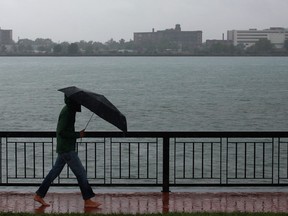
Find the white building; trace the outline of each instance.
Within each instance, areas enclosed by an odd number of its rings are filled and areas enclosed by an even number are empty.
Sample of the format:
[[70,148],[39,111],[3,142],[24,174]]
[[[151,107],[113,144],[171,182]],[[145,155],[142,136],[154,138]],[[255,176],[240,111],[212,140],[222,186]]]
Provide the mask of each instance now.
[[276,48],[283,48],[285,40],[288,40],[288,29],[287,29],[280,27],[271,27],[270,29],[260,30],[255,29],[245,30],[233,30],[227,31],[227,40],[229,40],[233,41],[234,46],[236,46],[240,44],[243,44],[246,48],[251,46],[261,39],[268,39],[275,47]]

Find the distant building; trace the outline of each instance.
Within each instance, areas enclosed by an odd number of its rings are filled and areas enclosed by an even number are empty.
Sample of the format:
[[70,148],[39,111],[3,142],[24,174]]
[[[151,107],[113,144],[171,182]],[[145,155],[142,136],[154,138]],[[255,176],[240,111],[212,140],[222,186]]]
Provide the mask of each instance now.
[[241,44],[245,46],[245,48],[249,47],[253,45],[258,41],[261,39],[268,39],[275,47],[276,48],[283,48],[285,40],[288,40],[288,29],[287,29],[280,27],[271,27],[270,29],[260,30],[255,29],[243,30],[231,30],[227,32],[227,39],[233,41],[234,46],[240,45]]
[[0,44],[3,45],[8,45],[13,43],[12,34],[12,30],[4,30],[0,28]]
[[[169,29],[158,31],[152,30],[152,32],[144,32],[134,33],[134,43],[139,47],[146,48],[154,44],[155,45],[165,44],[172,46],[172,44],[174,45],[174,49],[176,49],[179,51],[189,51],[199,47],[202,45],[202,31],[183,31],[182,32],[180,24],[176,24],[175,29]],[[167,48],[169,48],[168,45]]]

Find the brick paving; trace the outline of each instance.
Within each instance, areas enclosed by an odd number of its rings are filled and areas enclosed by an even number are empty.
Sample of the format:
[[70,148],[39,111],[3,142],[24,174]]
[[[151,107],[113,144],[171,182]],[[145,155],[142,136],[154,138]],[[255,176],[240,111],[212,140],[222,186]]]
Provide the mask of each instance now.
[[30,192],[6,192],[0,191],[0,211],[5,212],[56,213],[71,213],[75,212],[82,213],[130,213],[134,214],[139,213],[156,213],[179,212],[233,212],[237,211],[246,212],[288,212],[288,192],[208,192],[173,192],[169,193],[153,192],[135,192],[97,193],[95,200],[102,203],[102,207],[97,209],[89,208],[84,208],[83,201],[80,193],[74,192],[56,192],[48,193],[45,199],[51,206],[45,208],[33,200],[34,193]]

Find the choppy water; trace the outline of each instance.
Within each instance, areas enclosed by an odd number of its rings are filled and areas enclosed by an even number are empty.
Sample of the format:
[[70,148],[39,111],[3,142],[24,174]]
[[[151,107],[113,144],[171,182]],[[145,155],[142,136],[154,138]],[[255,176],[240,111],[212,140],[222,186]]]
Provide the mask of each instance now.
[[[59,113],[63,105],[63,93],[56,90],[61,88],[73,85],[103,94],[113,102],[126,116],[128,124],[128,130],[133,131],[139,130],[150,131],[225,131],[237,130],[246,131],[288,130],[288,57],[283,57],[1,57],[0,62],[0,131],[44,131],[55,130]],[[118,129],[96,117],[89,125],[87,130],[94,130],[98,131]],[[82,109],[82,113],[77,114],[77,129],[82,129],[92,114],[86,109]]]

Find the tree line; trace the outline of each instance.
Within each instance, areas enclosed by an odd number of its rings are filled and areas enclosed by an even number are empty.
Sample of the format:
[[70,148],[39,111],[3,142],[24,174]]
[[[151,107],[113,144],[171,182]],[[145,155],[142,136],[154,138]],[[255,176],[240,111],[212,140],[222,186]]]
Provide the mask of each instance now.
[[277,48],[267,39],[261,39],[258,41],[253,45],[249,47],[245,48],[246,47],[242,44],[235,46],[231,44],[227,45],[219,43],[214,44],[207,49],[201,50],[205,53],[203,54],[214,55],[241,55],[239,56],[261,55],[265,56],[268,55],[277,56],[282,55],[287,56],[288,54],[288,40],[285,40],[284,47],[282,48]]
[[49,39],[45,39],[37,38],[36,40],[24,39],[19,39],[18,42],[11,45],[0,45],[0,54],[29,55],[89,55],[105,53],[109,54],[114,52],[124,50],[122,51],[133,49],[133,41],[126,42],[122,38],[118,43],[112,39],[104,43],[91,41],[87,42],[83,40],[79,42],[70,43],[68,42],[56,43]]
[[104,43],[91,41],[85,42],[87,41],[82,40],[78,42],[70,43],[68,42],[56,43],[49,39],[39,38],[35,40],[25,39],[19,39],[18,42],[10,45],[0,45],[0,55],[42,55],[65,56],[81,55],[85,56],[102,55],[194,55],[207,56],[205,55],[221,56],[225,55],[229,56],[264,55],[288,55],[288,40],[286,40],[283,49],[276,49],[270,41],[266,39],[261,39],[252,46],[247,48],[243,45],[234,46],[233,44],[217,43],[208,46],[204,43],[202,46],[192,49],[179,49],[179,43],[168,41],[162,41],[157,43],[140,45],[135,44],[133,40],[127,41],[123,39],[116,41],[111,39]]

